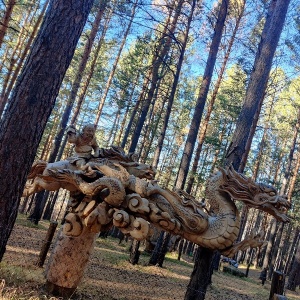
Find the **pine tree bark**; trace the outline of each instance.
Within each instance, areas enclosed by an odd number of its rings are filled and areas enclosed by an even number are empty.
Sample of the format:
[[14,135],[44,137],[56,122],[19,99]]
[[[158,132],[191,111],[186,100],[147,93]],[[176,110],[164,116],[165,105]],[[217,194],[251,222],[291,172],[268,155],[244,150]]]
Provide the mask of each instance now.
[[55,102],[62,80],[74,54],[75,48],[82,31],[90,10],[93,4],[93,0],[74,0],[71,5],[63,0],[52,0],[40,29],[14,89],[6,111],[0,122],[0,198],[0,261],[3,257],[7,242],[16,219],[19,204],[28,173],[34,160],[35,156],[42,134]]
[[[197,138],[204,107],[206,101],[216,59],[227,14],[228,6],[228,0],[222,0],[217,20],[208,58],[203,78],[194,113],[181,161],[176,181],[176,187],[182,189],[183,189],[187,176],[190,162],[195,143]],[[211,269],[213,254],[213,250],[198,247],[194,268],[185,296],[185,300],[200,300],[205,299],[206,290],[208,285],[211,281]]]
[[263,265],[263,269],[269,267],[269,263],[271,259],[271,256],[272,250],[276,235],[276,232],[278,228],[278,224],[274,218],[272,218],[271,225],[270,235],[269,237],[267,246],[266,251],[264,256]]
[[198,247],[196,254],[194,268],[192,273],[191,278],[186,291],[184,299],[187,300],[204,300],[207,288],[210,282],[211,274],[211,264],[214,252],[212,250],[201,247]]
[[184,36],[177,65],[176,68],[176,72],[174,76],[174,80],[172,84],[172,87],[171,92],[168,98],[168,101],[166,111],[164,115],[163,126],[162,124],[161,132],[159,136],[152,163],[153,167],[157,168],[159,161],[160,154],[162,149],[169,120],[176,92],[180,74],[183,62],[188,39],[189,32],[197,0],[192,0],[191,5],[190,13],[187,20],[186,30]]
[[299,281],[300,275],[300,244],[298,244],[298,247],[296,252],[295,257],[291,270],[289,274],[288,281],[286,288],[295,292],[296,286],[300,284],[300,279]]
[[297,251],[298,246],[297,246],[299,243],[299,234],[300,232],[298,226],[295,230],[295,231],[292,244],[288,253],[288,257],[286,263],[286,264],[284,267],[284,273],[289,275],[292,268],[293,261],[295,252]]
[[110,89],[113,78],[122,52],[133,22],[135,15],[138,0],[135,0],[131,13],[131,17],[126,29],[116,57],[109,76],[102,96],[99,102],[99,104],[96,115],[94,124],[98,125],[102,112],[106,99],[107,96]]
[[134,132],[132,138],[131,144],[129,148],[129,152],[133,152],[135,151],[146,119],[153,96],[159,80],[159,70],[163,63],[166,56],[169,52],[171,48],[172,37],[175,31],[177,25],[178,19],[181,13],[182,6],[184,1],[181,0],[172,8],[175,12],[173,19],[170,12],[164,31],[160,40],[160,44],[158,45],[158,49],[156,49],[156,53],[152,60],[150,73],[147,77],[151,78],[150,85],[149,89],[143,103],[141,114],[139,118]]
[[139,248],[140,244],[140,241],[134,239],[132,243],[130,253],[130,257],[129,259],[130,263],[134,265],[138,263],[139,258],[140,254]]
[[209,55],[206,64],[206,66],[201,85],[194,112],[189,131],[183,152],[176,180],[176,188],[184,189],[184,187],[189,169],[191,159],[195,144],[198,134],[199,128],[208,94],[209,89],[220,43],[227,13],[228,5],[228,0],[222,0],[222,2],[215,27],[212,41],[210,47]]
[[103,1],[98,9],[97,14],[93,23],[91,31],[89,37],[86,42],[83,54],[77,71],[75,77],[67,104],[65,109],[61,118],[61,122],[60,124],[58,133],[56,135],[54,143],[53,148],[50,155],[49,162],[54,162],[56,158],[68,121],[77,95],[88,60],[89,59],[93,44],[97,34],[104,11],[106,7],[107,1]]
[[153,250],[148,264],[151,265],[156,265],[158,261],[158,258],[160,253],[164,238],[165,232],[163,231],[161,231],[159,236],[156,242],[156,244],[154,250]]
[[195,154],[190,176],[187,184],[186,191],[187,193],[191,193],[192,188],[195,180],[195,176],[199,162],[200,156],[205,138],[212,111],[213,111],[214,104],[218,93],[229,58],[233,44],[241,22],[242,18],[244,14],[245,4],[246,0],[244,0],[241,4],[236,21],[236,23],[230,39],[228,45],[223,61],[221,68],[219,72],[217,81],[214,88],[209,104],[207,108],[207,112],[200,130],[198,145]]
[[16,0],[9,0],[6,6],[7,7],[3,18],[1,22],[0,23],[0,49],[3,42],[4,37],[7,31],[8,25],[11,18],[12,12],[14,7],[16,3]]
[[245,154],[246,142],[254,137],[249,135],[255,113],[259,110],[259,106],[263,99],[272,64],[272,62],[279,39],[284,23],[290,0],[272,0],[270,6],[263,31],[261,41],[257,51],[253,69],[247,89],[245,99],[237,122],[235,131],[232,138],[232,142],[227,152],[227,165],[233,164],[234,169],[238,170],[241,164],[242,158]]

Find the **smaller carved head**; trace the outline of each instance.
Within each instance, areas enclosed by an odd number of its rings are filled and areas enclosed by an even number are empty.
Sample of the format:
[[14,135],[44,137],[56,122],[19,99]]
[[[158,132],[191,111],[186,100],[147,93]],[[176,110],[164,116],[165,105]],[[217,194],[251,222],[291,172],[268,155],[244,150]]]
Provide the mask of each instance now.
[[96,126],[92,124],[89,124],[85,125],[82,129],[82,134],[83,138],[93,138],[95,136]]
[[156,169],[150,165],[136,162],[118,162],[124,167],[125,167],[129,174],[133,175],[139,178],[143,178],[151,180],[155,179],[154,178],[156,173]]

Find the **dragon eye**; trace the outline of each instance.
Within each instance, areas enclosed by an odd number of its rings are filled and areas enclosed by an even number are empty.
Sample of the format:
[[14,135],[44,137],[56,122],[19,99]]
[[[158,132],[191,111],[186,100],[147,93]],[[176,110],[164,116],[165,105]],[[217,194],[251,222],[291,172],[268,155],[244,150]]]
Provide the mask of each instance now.
[[277,194],[273,191],[272,191],[268,194],[271,196],[275,196]]

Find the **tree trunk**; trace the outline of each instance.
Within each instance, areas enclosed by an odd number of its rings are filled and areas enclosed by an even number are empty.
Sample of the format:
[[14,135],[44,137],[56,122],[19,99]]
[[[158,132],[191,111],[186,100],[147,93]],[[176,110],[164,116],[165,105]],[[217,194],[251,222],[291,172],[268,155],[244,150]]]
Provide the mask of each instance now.
[[273,243],[271,255],[269,261],[269,268],[268,275],[269,279],[271,279],[274,271],[275,271],[275,264],[276,258],[279,252],[279,247],[281,240],[284,227],[284,223],[280,223],[280,225],[277,221],[278,224],[276,228],[277,228],[275,235],[276,239],[274,243]]
[[1,95],[0,112],[0,116],[2,113],[5,105],[9,97],[11,91],[16,81],[17,77],[18,76],[24,61],[29,51],[32,46],[33,41],[36,34],[42,21],[43,17],[49,2],[49,0],[47,0],[44,4],[43,8],[40,14],[36,23],[34,24],[33,31],[32,31],[21,56],[13,73],[10,79],[9,85],[6,89],[2,91]]
[[[290,148],[289,157],[288,155],[288,160],[287,164],[285,168],[284,177],[280,192],[282,194],[286,194],[288,189],[288,184],[288,182],[291,176],[291,172],[292,166],[294,159],[294,154],[296,150],[298,134],[299,133],[300,121],[300,109],[298,110],[297,123],[295,124],[292,142]],[[290,191],[290,193],[292,193],[292,189],[289,189]],[[288,199],[291,201],[291,198]]]
[[173,18],[169,14],[164,31],[160,40],[160,44],[158,45],[158,49],[156,49],[156,53],[152,60],[151,67],[150,75],[151,75],[150,87],[147,93],[147,95],[143,103],[141,114],[134,132],[129,150],[129,152],[134,152],[138,143],[139,138],[142,131],[143,126],[146,119],[153,96],[159,80],[159,70],[164,61],[165,57],[169,53],[171,46],[172,37],[175,31],[177,24],[178,19],[181,13],[182,6],[184,1],[180,0],[177,5],[172,9],[176,12]]
[[3,40],[7,30],[9,21],[10,21],[12,12],[14,7],[16,3],[16,0],[9,0],[6,6],[7,6],[4,16],[1,22],[0,23],[0,49],[3,42]]
[[161,132],[159,136],[152,163],[153,167],[157,168],[159,161],[159,159],[163,144],[170,116],[176,92],[180,74],[182,65],[183,64],[185,51],[188,39],[189,32],[194,12],[195,6],[197,1],[193,0],[189,16],[188,17],[184,39],[182,43],[180,54],[176,68],[176,72],[174,76],[174,80],[172,86],[171,92],[168,98],[169,98],[166,110],[164,117],[163,126],[162,124]]
[[291,272],[292,267],[293,263],[294,255],[297,250],[299,246],[299,228],[297,227],[295,231],[295,232],[292,244],[289,252],[289,256],[287,260],[287,262],[284,269],[284,273],[286,274],[290,274]]
[[290,180],[289,189],[287,194],[289,202],[290,200],[291,202],[292,194],[292,193],[294,190],[295,185],[297,177],[300,167],[300,152],[298,152],[297,155],[296,161],[296,165],[292,172],[292,176]]
[[198,134],[200,124],[211,81],[214,68],[220,43],[227,13],[228,5],[227,0],[222,0],[222,3],[219,12],[218,18],[215,27],[213,38],[210,47],[209,55],[206,64],[206,66],[201,85],[196,105],[187,138],[183,152],[176,181],[176,188],[183,189],[185,184],[194,147]]
[[116,57],[109,76],[106,83],[105,89],[101,98],[99,102],[99,104],[96,115],[94,124],[98,125],[101,116],[104,104],[106,100],[107,95],[111,86],[112,81],[122,52],[129,33],[131,28],[132,24],[134,18],[138,0],[135,0],[131,13],[131,17],[126,29]]
[[108,25],[111,19],[111,15],[107,16],[106,14],[105,23],[103,26],[103,29],[101,33],[101,36],[97,44],[97,46],[93,54],[94,56],[90,67],[88,71],[87,77],[81,89],[78,99],[77,104],[75,109],[70,123],[75,124],[77,120],[80,110],[85,98],[86,94],[88,88],[93,75],[94,75],[94,71],[97,64],[97,62],[102,45],[103,47],[103,43],[108,27]]
[[295,256],[294,262],[292,266],[291,272],[289,274],[289,279],[286,288],[289,290],[294,291],[296,290],[296,286],[300,284],[300,246],[300,242]]
[[[182,189],[183,189],[187,176],[190,162],[195,143],[198,135],[198,132],[207,96],[218,51],[224,26],[228,8],[228,4],[226,0],[222,0],[222,2],[218,16],[207,62],[202,82],[193,117],[188,135],[176,180],[176,187]],[[204,299],[205,297],[207,287],[211,280],[211,266],[213,254],[213,250],[198,247],[194,268],[185,296],[185,300],[200,299]]]
[[187,300],[204,300],[208,284],[210,283],[211,273],[211,269],[213,254],[214,253],[212,250],[201,247],[198,247],[195,258],[195,262],[193,271],[191,277],[190,281],[187,288],[184,299]]
[[98,9],[97,14],[93,23],[91,31],[89,37],[86,42],[83,54],[75,77],[67,104],[65,109],[61,118],[61,122],[60,124],[58,133],[56,135],[53,148],[50,155],[49,162],[54,162],[56,158],[67,124],[76,98],[85,69],[92,49],[93,44],[97,34],[104,11],[106,7],[107,1],[103,1]]
[[199,136],[199,140],[194,159],[192,167],[191,172],[187,185],[186,192],[191,194],[192,187],[194,183],[195,179],[195,174],[196,174],[202,148],[206,135],[207,130],[211,115],[214,105],[223,77],[233,44],[240,25],[241,20],[244,14],[245,0],[241,3],[241,7],[239,11],[234,29],[230,39],[228,45],[223,61],[218,77],[217,81],[214,88],[209,104],[207,108],[207,112],[203,124],[201,124],[201,128]]
[[73,56],[79,38],[94,0],[74,0],[71,5],[63,0],[52,0],[37,36],[17,82],[5,113],[0,122],[0,196],[0,261],[4,254],[7,242],[16,219],[19,203],[28,174],[33,162],[42,134],[55,102],[63,78]]
[[121,146],[123,149],[128,141],[129,134],[132,129],[135,117],[141,104],[144,99],[144,95],[146,87],[149,81],[149,78],[145,78],[143,86],[142,92],[139,96],[138,100],[137,100],[135,105],[133,109],[128,123],[126,128],[121,144]]
[[159,253],[157,263],[160,268],[161,266],[162,268],[165,257],[166,253],[167,255],[168,250],[169,242],[170,244],[171,234],[169,233],[165,233],[163,241],[161,248],[161,251]]
[[158,261],[159,254],[161,250],[164,238],[165,232],[163,231],[161,231],[159,236],[156,242],[156,244],[154,250],[153,250],[149,261],[149,265],[156,265]]
[[139,258],[140,254],[139,248],[140,244],[140,241],[134,239],[131,246],[130,253],[130,257],[129,259],[130,263],[134,265],[138,263]]
[[268,268],[271,257],[271,254],[273,246],[275,239],[276,233],[278,226],[277,226],[278,224],[274,218],[272,220],[270,234],[268,241],[268,242],[265,255],[264,258],[263,265],[263,269],[266,268]]
[[287,10],[290,0],[273,0],[271,2],[263,31],[261,40],[259,45],[249,83],[247,89],[244,103],[236,125],[236,129],[233,135],[231,144],[227,152],[227,165],[233,164],[234,169],[238,170],[241,164],[242,158],[245,153],[246,144],[249,137],[249,133],[252,125],[252,121],[259,107],[264,95],[272,64],[273,58],[285,20]]
[[55,205],[59,194],[59,191],[56,191],[51,199],[51,203],[49,200],[45,209],[45,211],[43,217],[44,220],[49,220],[49,221],[51,220],[51,216],[52,216]]
[[[287,192],[288,188],[288,182],[290,178],[292,165],[294,158],[294,153],[295,153],[298,134],[300,122],[300,109],[298,112],[297,122],[294,128],[293,140],[291,145],[289,154],[288,161],[285,168],[284,177],[280,192],[281,194],[285,194]],[[269,269],[269,277],[271,278],[274,268],[275,260],[278,254],[278,251],[279,245],[281,241],[281,237],[283,233],[284,225],[282,222],[279,226],[279,228],[276,232],[276,240],[274,244],[270,262]]]

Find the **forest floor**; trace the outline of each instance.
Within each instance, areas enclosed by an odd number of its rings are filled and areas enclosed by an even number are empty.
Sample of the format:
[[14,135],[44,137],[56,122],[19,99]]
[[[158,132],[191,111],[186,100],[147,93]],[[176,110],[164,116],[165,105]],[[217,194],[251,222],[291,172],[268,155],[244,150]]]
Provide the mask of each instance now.
[[[138,265],[132,265],[128,262],[130,242],[123,242],[119,245],[117,239],[109,238],[103,240],[98,237],[93,254],[88,264],[85,277],[71,299],[132,300],[130,299],[145,300],[183,300],[186,289],[193,266],[191,258],[185,255],[181,261],[177,261],[177,254],[168,254],[163,267],[147,266],[150,257],[142,252]],[[10,238],[4,258],[0,266],[0,299],[28,299],[32,300],[39,299],[58,299],[45,293],[43,286],[45,281],[43,271],[45,269],[36,266],[40,249],[49,224],[41,221],[38,227],[32,225],[23,217],[19,218]],[[212,283],[208,288],[205,299],[210,300],[225,300],[246,299],[265,300],[269,298],[270,282],[266,282],[265,286],[261,286],[258,270],[251,269],[248,278],[240,278],[220,271],[213,273]],[[286,291],[286,297],[291,300],[300,300],[300,290],[296,292]],[[240,270],[245,271],[241,265]]]

